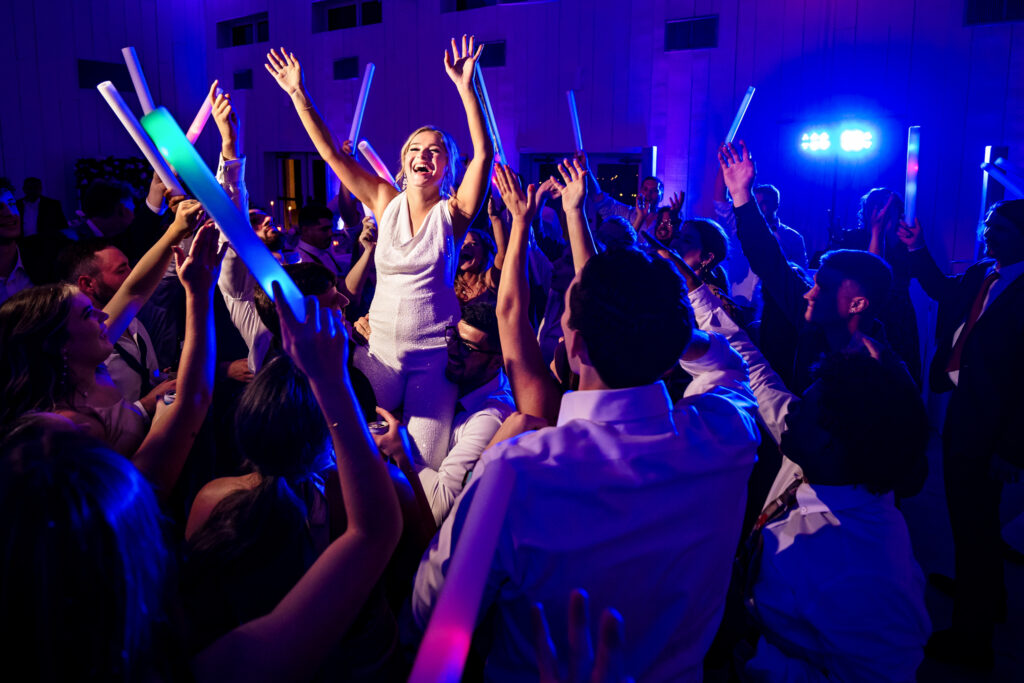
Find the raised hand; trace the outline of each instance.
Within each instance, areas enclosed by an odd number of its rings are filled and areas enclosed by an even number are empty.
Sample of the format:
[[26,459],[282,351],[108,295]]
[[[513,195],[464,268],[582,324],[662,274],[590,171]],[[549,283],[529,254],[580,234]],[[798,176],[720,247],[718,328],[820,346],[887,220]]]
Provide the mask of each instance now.
[[556,199],[561,197],[561,185],[552,177],[550,177],[538,186],[536,196],[536,202],[538,207],[542,207],[548,199]]
[[192,234],[200,224],[204,214],[202,205],[196,199],[183,199],[175,204],[175,218],[167,229],[174,237],[175,244]]
[[487,205],[487,211],[489,217],[500,218],[503,216],[506,207],[501,195],[497,192],[493,192],[488,196]]
[[[187,293],[197,297],[210,293],[217,282],[222,260],[228,246],[226,242],[223,246],[219,246],[219,231],[210,225],[200,229],[192,243],[189,254],[186,256],[183,250],[177,246],[172,247],[175,255],[177,274]],[[178,213],[179,217],[186,209],[182,208]]]
[[906,245],[909,250],[915,250],[925,247],[925,243],[922,228],[918,219],[915,217],[913,226],[908,225],[905,221],[901,219],[896,233],[898,238]]
[[723,144],[718,153],[719,162],[725,183],[734,201],[734,205],[739,206],[751,200],[750,191],[753,185],[756,174],[756,168],[751,156],[744,142],[740,140],[738,149],[735,145],[729,143]]
[[273,76],[279,85],[287,94],[291,95],[301,90],[303,86],[303,76],[300,63],[293,53],[286,52],[282,46],[280,56],[273,48],[267,55],[266,70]]
[[565,159],[558,166],[558,170],[565,184],[559,187],[564,211],[582,208],[587,193],[587,177],[589,172],[584,165],[580,163],[579,157],[572,160]]
[[649,203],[644,195],[638,192],[637,196],[637,200],[635,208],[636,212],[637,222],[642,223],[644,219],[646,219],[650,212],[650,207]]
[[358,240],[361,246],[365,250],[376,247],[378,231],[377,226],[372,217],[367,216],[362,219],[362,228]]
[[868,221],[868,227],[871,233],[876,234],[881,234],[888,231],[889,228],[896,224],[896,217],[892,215],[892,210],[896,201],[897,197],[895,193],[890,193],[888,200],[883,206],[872,211]]
[[451,41],[451,54],[446,48],[444,56],[444,63],[447,74],[459,89],[472,88],[475,66],[483,50],[483,45],[475,46],[475,36],[469,36],[467,42],[467,37],[464,33],[461,40],[461,50],[454,37]]
[[685,192],[676,192],[669,197],[669,204],[673,217],[678,217],[682,209],[685,197]]
[[275,280],[272,284],[275,307],[281,323],[282,348],[308,378],[313,386],[319,383],[336,381],[343,378],[347,379],[348,341],[347,330],[343,322],[343,314],[339,311],[320,306],[317,298],[312,296],[304,297],[305,311],[305,322],[298,322],[284,296],[280,284]]
[[224,92],[218,96],[214,96],[218,83],[215,79],[211,87],[211,96],[213,100],[212,114],[222,140],[222,155],[226,160],[237,159],[239,155],[238,147],[239,131],[239,123],[237,113],[231,102],[231,94]]
[[621,615],[613,609],[604,609],[599,628],[598,650],[595,659],[589,629],[588,595],[581,589],[575,589],[570,593],[569,610],[569,663],[568,677],[563,679],[559,672],[557,657],[545,616],[543,606],[539,603],[535,604],[532,611],[534,637],[541,683],[561,683],[566,680],[575,683],[623,683],[631,679],[624,675],[624,627]]
[[494,179],[509,211],[514,220],[520,220],[528,225],[532,220],[537,208],[536,195],[536,187],[532,185],[528,186],[524,192],[518,177],[509,166],[496,162]]

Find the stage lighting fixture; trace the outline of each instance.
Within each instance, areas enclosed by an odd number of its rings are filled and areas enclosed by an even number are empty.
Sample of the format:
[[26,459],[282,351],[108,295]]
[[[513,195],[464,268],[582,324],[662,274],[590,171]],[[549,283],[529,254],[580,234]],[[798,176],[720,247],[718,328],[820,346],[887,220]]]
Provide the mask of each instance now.
[[873,136],[871,132],[860,129],[846,129],[842,131],[840,138],[840,145],[843,151],[850,152],[858,152],[866,150],[872,147],[873,143]]
[[816,131],[803,134],[800,145],[802,150],[813,153],[827,151],[831,146],[831,140],[828,132],[824,131]]

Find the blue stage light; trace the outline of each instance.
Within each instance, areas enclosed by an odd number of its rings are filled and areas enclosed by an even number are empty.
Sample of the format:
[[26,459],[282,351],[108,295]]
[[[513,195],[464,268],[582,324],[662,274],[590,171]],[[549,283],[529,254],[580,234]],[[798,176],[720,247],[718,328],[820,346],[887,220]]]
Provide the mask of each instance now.
[[873,144],[873,134],[869,131],[858,129],[844,129],[840,136],[840,145],[843,151],[850,152],[860,152],[871,148]]
[[816,132],[803,133],[800,144],[802,150],[813,153],[822,152],[828,150],[831,146],[831,141],[829,133],[825,131],[814,131]]

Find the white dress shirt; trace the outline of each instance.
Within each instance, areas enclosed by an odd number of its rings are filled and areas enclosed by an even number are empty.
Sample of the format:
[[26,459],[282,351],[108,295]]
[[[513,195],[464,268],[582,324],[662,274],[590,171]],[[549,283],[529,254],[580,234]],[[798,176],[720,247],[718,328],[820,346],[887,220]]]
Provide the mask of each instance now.
[[924,577],[914,557],[907,528],[901,513],[895,508],[893,494],[876,495],[856,486],[813,486],[805,483],[796,491],[796,507],[787,517],[765,526],[763,552],[753,595],[762,632],[755,657],[747,663],[746,672],[752,681],[912,681],[923,656],[923,649],[932,629],[924,599]]
[[23,265],[19,249],[17,259],[15,265],[10,274],[5,277],[0,275],[0,305],[4,302],[18,292],[33,286]]
[[454,545],[472,509],[474,493],[491,470],[486,465],[500,459],[517,474],[481,605],[481,614],[496,606],[494,639],[487,662],[486,679],[500,681],[536,680],[537,672],[530,610],[535,601],[544,603],[558,653],[566,654],[568,593],[577,586],[588,591],[594,616],[608,606],[620,610],[626,623],[625,669],[640,681],[700,680],[704,656],[718,627],[742,520],[747,481],[759,439],[744,362],[722,337],[712,337],[712,348],[699,360],[682,364],[695,378],[684,397],[673,407],[663,383],[619,390],[570,392],[563,397],[557,427],[527,433],[485,451],[466,490],[436,536],[417,573],[412,600],[413,615],[421,627],[426,624],[444,580]]
[[[154,374],[160,371],[159,364],[150,335],[142,323],[134,317],[130,322],[126,330],[116,342],[131,356],[137,361],[142,362],[142,355],[140,342],[146,346],[145,367],[149,374],[151,383]],[[105,364],[112,379],[128,402],[135,403],[141,398],[142,377],[132,368],[115,349],[106,360]]]
[[462,397],[459,401],[464,409],[454,416],[448,452],[436,471],[427,466],[419,470],[419,478],[430,504],[436,522],[439,526],[448,514],[465,485],[483,451],[506,418],[515,411],[515,405],[509,383],[502,369],[495,378]]

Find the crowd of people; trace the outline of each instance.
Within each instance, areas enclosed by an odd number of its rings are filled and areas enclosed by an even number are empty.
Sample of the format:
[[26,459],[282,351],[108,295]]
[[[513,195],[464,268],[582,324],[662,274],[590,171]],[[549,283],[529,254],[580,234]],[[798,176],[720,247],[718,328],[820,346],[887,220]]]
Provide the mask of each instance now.
[[[155,175],[144,199],[119,182],[98,179],[85,189],[72,224],[35,178],[0,188],[0,536],[0,615],[5,666],[34,680],[405,680],[466,532],[495,511],[479,502],[502,480],[511,488],[493,558],[483,558],[486,580],[466,672],[467,681],[912,680],[924,657],[991,669],[993,627],[1007,615],[998,504],[1003,483],[1018,478],[1024,452],[1011,424],[1021,405],[1019,368],[1001,361],[1024,344],[1024,200],[997,202],[984,220],[987,257],[959,276],[945,275],[928,250],[920,223],[904,221],[900,194],[881,187],[866,192],[855,237],[810,259],[802,235],[780,221],[781,189],[757,182],[751,150],[742,142],[720,146],[713,218],[684,215],[681,191],[668,198],[660,178],[642,178],[632,207],[602,191],[583,151],[559,164],[557,176],[527,182],[496,158],[475,74],[482,47],[464,36],[444,52],[444,67],[464,107],[473,150],[464,160],[449,133],[428,125],[411,132],[401,148],[398,187],[368,171],[329,130],[305,84],[300,60],[282,48],[267,54],[266,70],[288,96],[315,149],[342,182],[336,206],[306,202],[292,227],[250,201],[232,94],[210,87],[214,121],[222,141],[217,181],[304,296],[304,321],[286,304],[279,284],[265,292],[197,199],[172,195]],[[937,352],[927,375],[931,391],[952,391],[942,434],[944,480],[955,546],[956,576],[935,578],[956,596],[952,627],[934,632],[924,600],[925,584],[898,501],[922,490],[932,430],[922,397],[923,362],[908,287],[913,278],[939,306]]]

